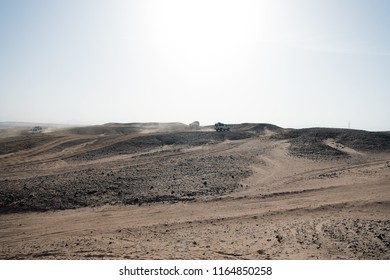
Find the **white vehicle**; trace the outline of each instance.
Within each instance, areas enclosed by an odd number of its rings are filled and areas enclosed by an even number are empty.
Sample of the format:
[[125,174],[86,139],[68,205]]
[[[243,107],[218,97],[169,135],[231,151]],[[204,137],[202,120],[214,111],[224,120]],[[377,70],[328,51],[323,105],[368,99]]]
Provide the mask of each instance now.
[[35,134],[42,133],[42,128],[38,126],[37,126],[33,128],[28,132],[31,134]]
[[230,127],[223,123],[219,122],[215,123],[215,130],[218,131],[230,131]]

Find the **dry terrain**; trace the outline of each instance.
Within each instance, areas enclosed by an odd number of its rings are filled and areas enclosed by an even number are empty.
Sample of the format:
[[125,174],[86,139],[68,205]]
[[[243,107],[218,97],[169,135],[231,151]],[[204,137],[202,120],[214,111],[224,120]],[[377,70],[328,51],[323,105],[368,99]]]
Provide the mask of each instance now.
[[247,124],[231,125],[231,132],[214,132],[211,126],[194,129],[179,123],[162,124],[147,123],[143,124],[119,124],[46,130],[41,134],[31,135],[7,131],[0,135],[0,259],[390,259],[390,133],[327,128],[285,129],[269,124]]

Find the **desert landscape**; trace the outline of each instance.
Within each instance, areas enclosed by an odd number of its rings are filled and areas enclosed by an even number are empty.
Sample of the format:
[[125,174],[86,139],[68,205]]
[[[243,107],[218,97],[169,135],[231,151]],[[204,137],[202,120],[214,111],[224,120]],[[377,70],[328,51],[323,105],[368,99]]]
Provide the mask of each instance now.
[[0,130],[0,259],[225,259],[390,259],[390,132],[371,132],[348,129],[324,128],[286,129],[271,124],[247,123],[230,125],[230,131],[216,132],[212,125],[193,128],[181,123],[111,123],[103,125],[51,129],[43,127],[43,133],[30,134],[24,129],[8,127]]

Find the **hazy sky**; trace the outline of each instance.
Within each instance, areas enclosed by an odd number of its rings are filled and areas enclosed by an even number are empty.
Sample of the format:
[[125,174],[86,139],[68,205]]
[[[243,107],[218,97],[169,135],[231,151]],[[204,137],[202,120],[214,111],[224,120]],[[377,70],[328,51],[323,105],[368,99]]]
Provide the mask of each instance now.
[[197,120],[204,125],[220,121],[230,123],[253,122],[268,122],[284,127],[347,127],[370,130],[390,130],[390,1],[328,0],[215,1],[211,0],[177,1],[119,1],[0,0],[0,121],[17,121],[98,124],[110,122],[168,122],[175,121],[187,123]]

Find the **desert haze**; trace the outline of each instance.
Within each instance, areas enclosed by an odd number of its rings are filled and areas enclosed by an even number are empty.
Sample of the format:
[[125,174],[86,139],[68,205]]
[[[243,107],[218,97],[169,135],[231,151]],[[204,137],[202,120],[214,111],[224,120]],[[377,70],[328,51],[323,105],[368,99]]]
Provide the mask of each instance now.
[[112,123],[104,125],[81,127],[43,128],[43,133],[29,134],[25,128],[8,126],[0,130],[0,259],[281,259],[390,259],[390,132],[370,132],[357,130],[324,128],[288,129],[269,124],[242,124],[230,125],[230,131],[216,132],[212,126],[191,128],[182,123],[139,123],[121,124]]

